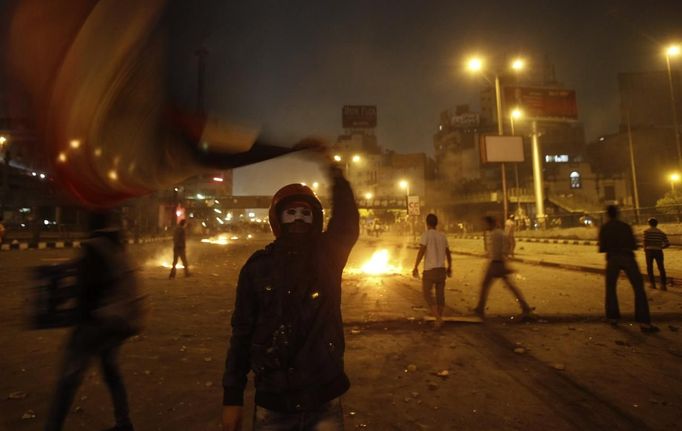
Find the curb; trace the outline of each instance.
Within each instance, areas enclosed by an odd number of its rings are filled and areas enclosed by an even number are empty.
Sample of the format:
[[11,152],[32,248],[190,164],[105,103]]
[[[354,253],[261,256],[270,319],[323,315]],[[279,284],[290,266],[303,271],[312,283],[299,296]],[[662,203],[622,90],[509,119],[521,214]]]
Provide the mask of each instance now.
[[[4,244],[0,245],[0,251],[12,251],[35,250],[57,249],[72,248],[80,248],[81,240],[74,240],[72,241],[55,241],[39,242],[38,244],[32,245],[27,242],[15,242],[8,244]],[[156,237],[152,238],[141,238],[137,240],[132,239],[128,239],[126,243],[129,245],[136,244],[142,244],[162,241],[171,239],[171,237]]]
[[[544,238],[535,238],[519,237],[515,237],[517,242],[542,243],[563,244],[570,245],[574,245],[597,246],[599,241],[593,240],[560,239]],[[483,236],[477,235],[455,235],[454,238],[467,239],[483,239]]]

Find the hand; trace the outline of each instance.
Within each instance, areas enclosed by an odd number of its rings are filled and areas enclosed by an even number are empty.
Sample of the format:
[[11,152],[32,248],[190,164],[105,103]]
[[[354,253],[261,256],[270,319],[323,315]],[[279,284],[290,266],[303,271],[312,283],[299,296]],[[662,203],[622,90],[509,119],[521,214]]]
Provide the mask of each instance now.
[[450,278],[452,277],[452,271],[451,267],[448,267],[446,271],[447,277]]
[[223,425],[222,427],[223,431],[237,431],[241,430],[242,422],[243,410],[243,406],[227,405],[223,406],[222,421]]
[[418,268],[415,267],[412,272],[412,275],[413,277],[418,279],[419,277],[419,272]]

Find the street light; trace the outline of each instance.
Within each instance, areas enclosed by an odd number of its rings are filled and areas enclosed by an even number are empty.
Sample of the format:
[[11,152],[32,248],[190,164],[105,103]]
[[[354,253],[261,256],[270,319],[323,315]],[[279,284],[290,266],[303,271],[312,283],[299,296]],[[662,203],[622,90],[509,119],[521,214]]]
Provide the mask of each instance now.
[[400,180],[398,184],[400,188],[406,191],[406,196],[409,196],[409,183],[408,181],[403,179],[404,180]]
[[[523,118],[524,114],[520,108],[516,107],[510,111],[510,118],[511,132],[512,136],[515,136],[515,122]],[[516,191],[517,197],[517,215],[520,214],[520,196],[519,183],[518,166],[518,162],[514,164],[515,184]]]
[[679,173],[675,172],[669,175],[669,178],[671,186],[671,190],[674,194],[675,190],[675,183],[681,182],[680,181],[681,177]]
[[343,158],[339,155],[337,154],[333,156],[333,158],[336,162],[340,162],[342,159]]
[[356,154],[352,156],[352,162],[357,163],[361,161],[361,157],[358,155]]
[[[495,73],[494,80],[496,107],[498,133],[499,137],[504,135],[503,126],[503,121],[501,93],[499,73]],[[484,61],[479,57],[471,57],[467,63],[467,69],[473,73],[480,73],[490,84],[494,84],[485,74],[481,73],[484,69]],[[501,163],[502,190],[503,194],[503,201],[504,219],[506,220],[508,216],[508,205],[506,179],[506,170],[505,163]],[[516,72],[523,70],[525,66],[525,61],[521,58],[516,58],[509,63],[510,69]]]
[[671,103],[675,140],[678,157],[678,168],[682,168],[682,148],[680,142],[677,117],[675,94],[672,77],[671,64],[670,59],[680,55],[680,46],[676,44],[672,44],[666,48],[665,53],[667,70],[669,82]]
[[373,198],[373,194],[370,192],[366,192],[364,195],[365,199],[367,200],[371,200]]

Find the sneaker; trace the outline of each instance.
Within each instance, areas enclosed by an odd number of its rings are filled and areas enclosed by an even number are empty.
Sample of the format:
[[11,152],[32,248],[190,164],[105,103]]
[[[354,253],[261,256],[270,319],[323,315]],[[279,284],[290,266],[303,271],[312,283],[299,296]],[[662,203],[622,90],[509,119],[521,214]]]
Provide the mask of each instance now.
[[640,325],[640,328],[641,332],[646,333],[655,333],[660,331],[660,329],[658,327],[651,324],[646,324],[648,325]]

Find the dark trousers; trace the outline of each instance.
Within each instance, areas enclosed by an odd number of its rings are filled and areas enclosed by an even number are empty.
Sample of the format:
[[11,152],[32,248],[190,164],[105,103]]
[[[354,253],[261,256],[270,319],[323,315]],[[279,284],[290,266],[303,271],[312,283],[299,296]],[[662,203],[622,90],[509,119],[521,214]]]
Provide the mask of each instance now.
[[643,280],[634,256],[618,255],[608,257],[606,271],[606,317],[609,319],[619,319],[620,315],[616,289],[617,280],[621,270],[623,270],[628,278],[633,288],[635,297],[635,320],[640,323],[645,324],[650,324],[650,316],[647,298],[643,285]]
[[490,261],[482,282],[478,304],[475,309],[479,313],[483,314],[484,312],[491,286],[494,280],[498,278],[501,279],[514,295],[519,303],[523,313],[527,313],[531,311],[530,307],[523,296],[522,292],[512,283],[508,276],[510,272],[504,261],[492,260],[494,261]]
[[[422,286],[424,299],[431,308],[434,304],[443,307],[445,303],[444,289],[446,278],[446,268],[434,268],[429,270],[424,270],[422,277]],[[433,296],[432,290],[435,286],[435,304]]]
[[667,279],[666,274],[664,263],[664,255],[662,250],[645,250],[646,263],[647,273],[649,280],[653,288],[656,288],[655,278],[653,270],[653,262],[655,261],[659,271],[661,281],[662,289],[666,290],[667,283]]
[[187,262],[186,251],[185,247],[180,248],[174,247],[173,252],[173,260],[171,272],[169,277],[175,277],[176,271],[176,266],[179,258],[184,266],[185,275],[189,275],[189,267]]
[[255,412],[254,424],[253,429],[256,431],[344,431],[344,421],[341,400],[337,398],[323,405],[318,409],[314,411],[310,411],[293,413],[282,413],[273,411],[257,406]]
[[96,328],[77,327],[70,336],[66,349],[56,391],[49,411],[45,431],[52,431],[61,430],[78,388],[81,383],[90,361],[94,357],[99,357],[102,372],[113,402],[116,425],[122,427],[131,425],[126,391],[117,362],[117,356],[123,339],[102,336]]

